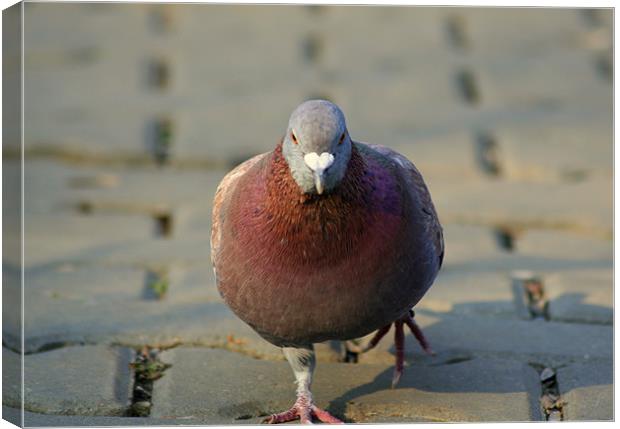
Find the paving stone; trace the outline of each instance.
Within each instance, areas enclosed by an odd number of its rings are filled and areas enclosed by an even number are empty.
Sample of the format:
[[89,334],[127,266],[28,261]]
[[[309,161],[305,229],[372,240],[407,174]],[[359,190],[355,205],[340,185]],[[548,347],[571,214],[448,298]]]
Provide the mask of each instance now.
[[[305,6],[242,6],[194,5],[189,7],[178,7],[171,12],[178,12],[176,22],[179,31],[171,37],[179,42],[184,42],[194,47],[194,52],[188,49],[187,56],[179,64],[181,78],[186,81],[184,86],[190,91],[197,91],[203,94],[234,94],[238,95],[252,93],[258,94],[258,89],[262,87],[277,91],[279,84],[300,83],[299,77],[308,77],[308,69],[304,56],[304,38],[312,27],[315,21]],[[264,58],[274,52],[282,53],[271,62],[265,62]],[[209,85],[196,85],[196,83],[203,82],[208,79]],[[227,41],[225,48],[221,43],[222,38]],[[283,39],[282,34],[288,34]]]
[[[285,133],[288,117],[296,102],[290,101],[303,99],[304,95],[299,88],[293,89],[282,88],[277,91],[227,99],[205,108],[182,111],[177,113],[178,133],[178,147],[173,147],[174,159],[181,160],[200,158],[226,165],[236,164],[250,157],[273,149]],[[229,121],[231,117],[240,118],[244,125],[240,127],[233,126]],[[290,96],[291,92],[298,95]]]
[[[355,365],[322,363],[317,366],[313,390],[318,406],[325,407],[336,415],[361,423],[371,423],[377,421],[502,421],[539,419],[534,405],[537,401],[537,375],[533,370],[518,363],[481,359],[439,367],[428,367],[422,371],[406,370],[397,390],[390,389],[392,367],[381,365]],[[187,417],[202,420],[205,424],[244,423],[258,424],[260,416],[289,408],[294,399],[294,379],[288,363],[259,361],[225,351],[190,348],[179,348],[161,353],[162,360],[172,364],[163,377],[155,383],[152,416]],[[257,380],[248,389],[248,380]]]
[[177,302],[221,302],[221,297],[217,289],[214,273],[210,264],[203,264],[208,266],[198,267],[181,271],[175,284],[173,293],[176,295],[169,297]]
[[612,39],[611,35],[613,31],[613,14],[609,8],[591,8],[589,9],[579,9],[580,17],[585,31],[581,34],[577,42],[579,47],[594,51],[599,51],[611,48]]
[[3,263],[9,263],[17,267],[21,264],[21,249],[22,251],[21,239],[21,166],[19,162],[7,160],[3,155],[2,164],[2,177],[3,181],[2,188],[2,225],[3,229],[2,238]]
[[[442,54],[445,47],[445,37],[442,31],[442,8],[430,7],[375,7],[371,8],[363,7],[338,6],[325,8],[316,17],[323,48],[317,62],[329,70],[355,70],[359,68],[361,73],[388,74],[394,70],[410,71],[416,67],[423,67],[426,63],[419,60],[418,55],[426,55],[429,59]],[[371,20],[378,32],[373,37],[373,43],[369,43],[365,36],[368,32],[367,24]],[[407,40],[407,55],[403,55],[402,42]]]
[[174,168],[159,168],[152,166],[129,169],[119,166],[102,167],[98,166],[70,165],[44,160],[32,160],[26,163],[27,178],[26,185],[26,193],[37,197],[28,200],[26,208],[29,212],[47,212],[76,210],[87,202],[91,212],[100,213],[131,214],[136,213],[148,214],[168,211],[172,212],[187,206],[206,207],[209,211],[218,184],[228,171],[222,170],[185,170]]
[[21,123],[22,113],[21,109],[22,67],[22,57],[21,53],[22,41],[22,34],[21,5],[15,5],[7,7],[2,11],[3,33],[2,51],[3,59],[3,67],[2,71],[4,87],[3,92],[3,128],[2,133],[3,145],[3,165],[6,161],[6,155],[8,151],[18,154],[21,146]]
[[[163,352],[160,356],[161,360],[172,365],[165,373],[163,377],[155,382],[151,413],[151,417],[160,418],[182,417],[195,419],[207,416],[213,418],[212,424],[231,423],[241,417],[240,424],[248,414],[253,417],[274,412],[289,406],[294,399],[294,380],[287,363],[257,360],[222,350],[217,350],[190,348],[178,348]],[[248,389],[248,383],[251,379],[252,389]]]
[[517,318],[510,277],[503,273],[468,273],[447,271],[440,273],[430,290],[416,306],[416,311],[427,310],[440,313],[448,313],[452,315],[475,315],[489,317],[496,317],[512,319]]
[[578,181],[590,176],[599,176],[609,179],[612,175],[612,121],[611,112],[595,122],[587,120],[547,126],[536,125],[529,127],[521,125],[516,127],[496,130],[495,134],[500,146],[502,172],[510,179],[535,181],[544,180],[555,180]]
[[[201,423],[197,421],[187,420],[158,419],[139,417],[121,417],[99,416],[58,415],[35,413],[26,411],[24,414],[24,423],[23,427],[94,427],[121,426],[125,427],[132,426],[159,426],[182,425],[197,425]],[[4,419],[8,420],[15,424],[21,420],[21,413],[19,409],[3,407],[2,411]]]
[[2,370],[2,404],[10,407],[21,408],[22,404],[22,361],[21,363],[22,356],[3,347]]
[[439,135],[435,134],[413,138],[405,134],[390,136],[389,140],[381,143],[402,154],[414,162],[416,166],[422,173],[429,188],[432,193],[434,181],[448,185],[449,181],[476,181],[483,177],[483,173],[476,159],[475,147],[469,131],[460,130]]
[[[410,122],[412,126],[402,123],[389,127],[390,133],[382,136],[382,140],[374,140],[388,144],[401,141],[410,142],[414,139],[441,138],[449,138],[460,133],[468,135],[467,142],[471,144],[475,143],[477,136],[484,133],[493,136],[496,131],[524,128],[569,127],[571,123],[597,122],[610,123],[611,102],[607,85],[597,81],[573,93],[564,93],[564,99],[557,96],[536,97],[537,93],[532,95],[528,101],[520,100],[502,104],[503,95],[494,94],[488,90],[483,77],[489,74],[490,64],[483,67],[475,57],[470,57],[464,64],[472,64],[466,67],[461,65],[454,70],[448,79],[441,84],[451,86],[451,100],[442,100],[428,104],[424,101],[412,103],[408,108],[417,122]],[[479,103],[474,105],[463,103],[463,96],[457,80],[458,72],[464,67],[472,72],[478,89],[481,94]],[[439,158],[450,158],[451,154],[449,150],[437,152]],[[370,133],[374,127],[356,121],[362,125]],[[347,114],[349,124],[351,127],[351,115]],[[372,124],[375,116],[367,120]],[[498,81],[497,86],[501,88],[502,83]],[[374,130],[375,134],[385,130]],[[521,88],[514,88],[518,94]],[[411,158],[416,161],[415,153]],[[578,87],[581,83],[572,83]],[[362,140],[367,136],[361,134]]]
[[530,59],[520,57],[518,62],[505,61],[478,66],[476,74],[480,83],[480,91],[484,102],[490,105],[502,104],[507,105],[522,105],[526,106],[540,104],[553,107],[566,103],[577,103],[581,100],[593,106],[607,117],[611,106],[611,96],[608,84],[595,73],[595,68],[589,57],[580,52],[573,54],[558,55],[550,54]]
[[[543,271],[571,271],[577,269],[595,269],[611,267],[611,241],[595,237],[590,237],[569,232],[550,230],[527,229],[516,234],[513,240],[514,250],[502,249],[497,229],[490,226],[462,225],[443,221],[444,239],[446,246],[444,262],[440,273],[458,276],[467,273],[498,273],[508,277],[516,270]],[[441,220],[444,212],[439,211]],[[436,194],[442,196],[441,192]]]
[[613,324],[613,269],[590,270],[580,270],[572,272],[550,273],[543,275],[545,291],[549,301],[549,310],[550,318],[554,320],[577,323],[592,323]]
[[[114,32],[110,34],[109,27],[117,30],[125,25],[139,21],[145,8],[132,5],[116,5],[115,7],[106,9],[88,4],[80,4],[76,5],[68,4],[55,5],[36,3],[32,3],[25,6],[25,15],[32,23],[36,23],[37,27],[31,28],[28,34],[33,44],[41,44],[48,49],[49,45],[72,46],[80,46],[86,42],[93,43],[97,42],[100,36],[114,37]],[[76,22],[74,35],[62,30],[61,24],[65,18]],[[82,38],[74,38],[75,33],[82,34]]]
[[7,342],[6,335],[10,335],[14,342],[13,346],[17,349],[21,349],[22,315],[22,283],[21,270],[18,264],[16,265],[8,261],[5,255],[2,262],[2,318],[3,340]]
[[[458,272],[479,261],[503,256],[496,239],[491,228],[483,226],[469,225],[462,225],[443,222],[443,227],[444,241],[446,245],[446,249],[442,269],[443,272],[450,271]],[[476,249],[476,253],[471,252],[472,247]]]
[[79,255],[72,255],[57,262],[91,263],[95,261],[103,265],[111,265],[135,267],[164,267],[168,266],[189,267],[199,265],[210,266],[209,251],[209,234],[204,230],[197,230],[195,236],[190,236],[190,231],[186,234],[171,238],[151,238],[128,240],[121,243],[115,243],[90,249]]
[[[98,346],[83,346],[79,347],[68,347],[28,356],[24,358],[25,410],[49,414],[104,415],[123,415],[129,403],[132,386],[132,377],[129,365],[132,357],[129,349]],[[3,360],[18,360],[19,356],[3,347]],[[16,408],[16,398],[4,396],[3,404]]]
[[[25,150],[45,153],[76,154],[92,157],[111,157],[115,159],[146,157],[150,141],[148,133],[150,122],[160,116],[163,106],[159,107],[144,97],[135,96],[141,103],[136,106],[129,105],[121,111],[111,108],[99,108],[83,104],[54,105],[44,110],[37,110],[37,106],[45,103],[39,102],[38,94],[33,94],[25,99],[25,120],[31,125],[26,127],[24,136]],[[69,86],[65,83],[63,93],[80,91],[80,87]],[[97,84],[92,81],[100,74],[87,75],[91,80],[88,86],[97,88]],[[50,100],[60,98],[51,96]]]
[[529,229],[517,235],[516,244],[516,252],[522,254],[533,255],[543,257],[558,257],[579,260],[600,260],[606,262],[606,266],[611,267],[611,263],[613,254],[613,241],[609,238],[599,237],[560,231],[537,229]]
[[[535,421],[541,420],[538,403],[539,387],[535,370],[523,364],[515,362],[485,359],[473,360],[426,368],[405,368],[406,380],[401,379],[398,389],[381,389],[348,402],[347,415],[356,421],[364,421],[375,422],[375,416],[381,416],[385,420],[406,421],[407,417],[425,421],[446,422]],[[374,381],[352,390],[363,392],[366,387],[373,388],[380,379],[387,386],[392,373],[392,367],[380,374]],[[352,397],[350,391],[345,394],[346,400]]]
[[[141,251],[156,253],[160,250],[165,250],[167,245],[159,242],[157,220],[161,216],[169,216],[169,235],[178,241],[171,243],[167,258],[174,252],[175,259],[182,259],[183,255],[191,255],[193,251],[179,252],[174,243],[183,246],[191,245],[192,240],[201,247],[193,259],[209,251],[212,202],[216,188],[224,174],[224,170],[206,171],[198,170],[158,169],[154,167],[137,168],[130,171],[121,167],[76,166],[40,160],[28,162],[27,195],[33,197],[27,199],[26,207],[28,224],[35,223],[34,230],[45,229],[42,233],[46,240],[55,240],[48,236],[58,230],[74,239],[65,243],[68,252],[59,254],[67,259],[81,259],[115,249],[114,243],[121,242],[120,248],[131,248],[129,241],[140,242],[137,246]],[[45,244],[28,257],[38,257],[41,263],[48,255]],[[87,245],[88,252],[73,253],[68,250]],[[90,233],[78,234],[89,229],[89,225],[102,235]],[[33,247],[40,232],[28,234],[27,239],[34,235]],[[54,224],[54,219],[58,219],[62,227]],[[102,246],[90,246],[92,240]],[[198,262],[208,261],[208,254]],[[123,240],[117,237],[120,232]]]
[[461,17],[472,49],[483,51],[490,51],[498,54],[523,55],[546,52],[557,47],[574,46],[576,40],[583,29],[582,20],[577,10],[573,9],[545,8],[460,8],[453,10],[454,14]]
[[26,427],[22,422],[22,414],[20,409],[8,407],[3,404],[2,409],[2,419],[19,427]]
[[84,252],[101,250],[116,244],[129,243],[133,240],[152,237],[155,228],[153,220],[141,215],[120,215],[112,214],[96,215],[85,215],[61,213],[51,214],[35,214],[26,212],[24,223],[25,256],[24,266],[29,268],[61,261],[84,258]]
[[563,408],[564,419],[570,421],[608,421],[614,419],[614,405],[613,365],[611,361],[601,363],[579,363],[558,369],[557,374],[558,382],[562,396],[566,403]]
[[[459,94],[452,83],[453,74],[449,67],[438,66],[434,68],[415,70],[403,75],[386,78],[375,76],[369,78],[348,75],[324,87],[328,97],[341,106],[347,117],[347,122],[353,140],[388,145],[396,141],[408,143],[415,137],[428,135],[437,129],[463,131],[450,122],[453,118],[461,124],[467,123],[468,106],[461,105]],[[382,100],[380,109],[371,100]],[[425,80],[429,85],[416,85]],[[427,100],[435,100],[431,104]],[[449,125],[445,126],[446,120]]]
[[534,187],[527,183],[491,180],[471,185],[466,183],[441,193],[434,193],[434,199],[437,210],[444,222],[467,223],[518,227],[563,228],[592,233],[605,237],[611,237],[612,213],[611,181],[593,179],[571,184],[539,183]]

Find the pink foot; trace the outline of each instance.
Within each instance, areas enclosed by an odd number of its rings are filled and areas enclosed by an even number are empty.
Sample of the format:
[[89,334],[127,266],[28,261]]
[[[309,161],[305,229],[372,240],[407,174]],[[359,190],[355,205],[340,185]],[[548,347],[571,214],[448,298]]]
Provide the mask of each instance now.
[[343,422],[326,411],[317,407],[305,398],[300,397],[293,406],[292,408],[284,412],[272,415],[263,420],[263,423],[272,424],[284,423],[299,419],[302,424],[312,424],[312,417],[316,417],[320,421],[324,423],[338,424],[342,424]]

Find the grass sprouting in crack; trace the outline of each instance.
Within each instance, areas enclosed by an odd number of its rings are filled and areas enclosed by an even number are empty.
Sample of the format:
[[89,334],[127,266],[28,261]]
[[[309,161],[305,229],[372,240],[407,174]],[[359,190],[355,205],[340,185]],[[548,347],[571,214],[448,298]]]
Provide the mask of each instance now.
[[136,358],[130,365],[134,372],[134,385],[131,405],[127,415],[134,417],[146,417],[150,415],[153,386],[154,381],[162,377],[165,370],[172,366],[159,360],[159,349],[144,346],[136,354]]

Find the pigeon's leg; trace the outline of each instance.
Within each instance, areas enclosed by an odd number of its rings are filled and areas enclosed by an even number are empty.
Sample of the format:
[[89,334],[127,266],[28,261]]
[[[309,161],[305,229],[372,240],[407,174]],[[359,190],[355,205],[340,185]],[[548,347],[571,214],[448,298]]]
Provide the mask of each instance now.
[[373,337],[369,342],[362,350],[362,352],[365,352],[374,348],[380,341],[389,331],[391,327],[391,325],[387,325],[378,330]]
[[435,355],[435,353],[432,349],[429,342],[424,335],[421,329],[414,320],[415,314],[413,310],[411,310],[404,319],[404,323],[409,327],[412,333],[422,348],[427,354],[431,355]]
[[404,322],[402,320],[398,320],[394,322],[395,332],[394,339],[395,343],[396,359],[394,372],[392,382],[392,388],[395,388],[402,375],[403,370],[404,366],[404,331],[403,326]]
[[[395,341],[396,357],[395,368],[392,383],[393,388],[396,386],[402,375],[404,366],[404,325],[407,325],[422,348],[428,354],[433,355],[435,354],[421,329],[414,320],[415,314],[413,310],[409,310],[406,314],[394,322],[395,332]],[[359,347],[349,342],[346,343],[346,349],[356,353],[362,353],[367,351],[373,349],[388,332],[391,328],[391,324],[379,329],[368,343],[363,347]]]
[[313,416],[325,423],[343,423],[340,420],[334,417],[326,411],[319,408],[314,405],[310,389],[314,370],[316,363],[314,349],[312,345],[304,348],[297,348],[287,347],[283,348],[283,352],[294,372],[297,384],[297,400],[291,409],[282,413],[274,414],[265,419],[263,423],[285,423],[299,418],[301,423],[310,424]]
[[388,332],[391,328],[391,324],[383,327],[378,330],[370,341],[364,346],[360,347],[352,341],[349,340],[345,342],[345,347],[347,352],[354,353],[363,353],[373,349]]

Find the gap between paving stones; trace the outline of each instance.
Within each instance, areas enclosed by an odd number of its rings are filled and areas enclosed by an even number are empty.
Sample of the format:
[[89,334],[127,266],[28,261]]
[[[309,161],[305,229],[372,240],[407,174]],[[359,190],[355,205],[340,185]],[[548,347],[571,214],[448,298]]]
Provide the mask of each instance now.
[[542,230],[550,230],[575,233],[587,237],[594,237],[602,239],[611,239],[613,233],[611,229],[603,227],[598,228],[588,225],[565,221],[561,221],[549,219],[521,220],[514,219],[507,222],[501,222],[487,221],[473,216],[469,216],[461,214],[444,214],[441,219],[446,223],[465,226],[478,226],[489,227],[497,231],[509,231],[511,235],[518,235],[529,229]]
[[160,350],[156,348],[152,348],[145,346],[135,352],[135,358],[130,366],[133,370],[133,386],[131,399],[131,403],[127,412],[127,417],[149,417],[151,412],[154,382],[162,377],[167,369],[171,367],[171,364],[164,363],[159,358]]
[[[465,349],[456,347],[451,349],[441,351],[434,356],[428,356],[418,351],[405,353],[406,366],[444,366],[479,358],[491,358],[512,361],[526,362],[533,365],[551,366],[558,369],[572,364],[604,362],[608,360],[602,357],[580,356],[568,356],[549,353],[527,353]],[[155,350],[159,353],[181,347],[190,347],[208,350],[222,350],[231,352],[257,360],[274,361],[286,361],[283,355],[266,354],[243,346],[243,339],[236,338],[232,335],[223,342],[194,342],[190,341],[149,344],[140,344],[129,342],[58,342],[46,344],[38,349],[24,353],[25,357],[65,348],[80,346],[93,346],[100,345],[114,348],[121,347],[132,349],[138,351],[145,349]],[[327,349],[333,351],[334,345],[327,343],[315,344],[318,362],[325,362],[355,364],[361,365],[382,363],[387,364],[394,364],[394,352],[388,352],[388,356],[382,357],[373,356],[368,360],[363,360],[355,362],[345,361],[344,348],[341,355],[337,357]],[[3,347],[15,353],[20,354],[18,350],[3,343]],[[406,343],[415,342],[412,337],[406,336]]]
[[[200,341],[182,340],[172,338],[154,342],[147,342],[117,339],[112,341],[98,340],[91,341],[77,340],[59,340],[43,341],[35,348],[27,350],[24,354],[28,356],[74,346],[104,345],[112,347],[124,347],[139,350],[145,347],[166,350],[182,346],[226,350],[259,360],[283,361],[284,357],[277,348],[259,339],[238,336],[231,332],[225,336],[215,335]],[[434,366],[453,363],[453,360],[470,359],[477,357],[487,357],[508,358],[527,361],[536,360],[555,366],[571,363],[584,362],[601,359],[598,355],[591,356],[586,353],[581,356],[577,354],[567,355],[561,353],[536,350],[525,352],[505,352],[502,347],[490,350],[483,340],[478,347],[470,348],[462,348],[462,346],[443,346],[437,357],[427,357],[408,343],[415,344],[413,337],[407,336],[406,359],[427,365]],[[345,362],[345,351],[339,341],[320,343],[316,347],[318,360],[324,362]],[[608,328],[610,325],[595,323],[573,323],[561,321],[544,321],[533,319],[523,321],[531,325],[531,329],[537,330],[547,324],[555,325],[554,329],[565,329],[570,326],[585,328],[589,326],[594,327]],[[393,363],[394,351],[388,346],[369,352],[359,363]],[[436,316],[435,312],[419,308],[418,314]],[[9,343],[3,342],[4,347],[17,353],[20,351]],[[475,326],[481,322],[470,318]],[[455,323],[447,318],[444,322],[450,324]],[[362,341],[368,341],[369,335]]]
[[[140,153],[117,154],[107,153],[89,153],[78,151],[73,151],[66,148],[58,147],[29,145],[24,152],[24,156],[30,160],[50,160],[60,162],[68,165],[114,167],[152,167],[162,166],[151,155]],[[186,169],[202,170],[207,169],[215,170],[222,169],[230,169],[256,154],[248,154],[246,158],[232,157],[228,159],[211,159],[195,157],[189,158],[168,158],[164,167],[171,170]],[[3,157],[8,160],[21,160],[21,154],[19,150],[8,147],[3,149]]]
[[[30,347],[26,349],[27,354],[38,353],[72,345],[105,344],[137,348],[147,344],[157,347],[170,348],[181,344],[212,348],[218,348],[238,352],[258,359],[283,360],[279,350],[265,342],[256,336],[243,324],[230,315],[232,324],[222,324],[223,334],[214,334],[218,331],[207,332],[203,337],[198,330],[196,334],[200,339],[196,340],[189,338],[175,338],[174,329],[160,336],[155,343],[147,339],[152,333],[147,332],[142,340],[138,332],[125,333],[118,331],[117,327],[109,326],[98,334],[89,338],[79,331],[69,335],[60,333],[56,334],[52,331],[48,334],[42,333],[40,338],[31,338]],[[431,319],[440,317],[435,321],[449,324],[463,316],[458,314],[451,315],[441,311],[429,311],[430,309],[420,308],[419,312],[423,315],[429,315]],[[605,324],[563,321],[554,321],[549,328],[539,325],[544,330],[564,332],[567,326],[598,326],[605,327]],[[326,351],[321,358],[332,361],[342,358],[340,348],[336,353],[331,345],[320,346]],[[522,284],[515,293],[518,302],[523,302],[523,285]],[[480,323],[477,319],[484,320],[484,318],[467,316],[466,320],[475,325]],[[16,349],[11,345],[18,344],[7,336],[4,344],[9,348]],[[522,318],[529,319],[530,315],[523,313]],[[481,344],[482,349],[489,349],[488,345]],[[524,302],[522,306],[527,309],[528,303]],[[516,323],[506,321],[500,323]]]
[[564,415],[563,411],[564,401],[560,393],[555,369],[536,363],[530,363],[529,365],[537,371],[540,377],[541,390],[540,403],[541,409],[546,421],[564,421]]

